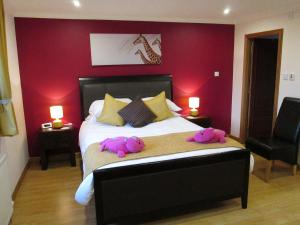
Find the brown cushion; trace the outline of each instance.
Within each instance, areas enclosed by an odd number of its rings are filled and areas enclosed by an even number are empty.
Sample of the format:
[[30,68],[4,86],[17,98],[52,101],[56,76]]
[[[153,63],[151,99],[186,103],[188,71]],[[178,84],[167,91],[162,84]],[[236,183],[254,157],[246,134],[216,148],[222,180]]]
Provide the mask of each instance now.
[[135,127],[142,127],[152,122],[156,117],[156,116],[145,104],[141,99],[136,99],[130,103],[118,112],[121,117],[132,126]]

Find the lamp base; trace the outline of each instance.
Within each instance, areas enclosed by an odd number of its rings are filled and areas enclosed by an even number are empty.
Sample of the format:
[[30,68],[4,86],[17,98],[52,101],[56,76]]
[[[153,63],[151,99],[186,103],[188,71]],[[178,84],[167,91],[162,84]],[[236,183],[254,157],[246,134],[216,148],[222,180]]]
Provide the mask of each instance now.
[[62,121],[60,120],[54,120],[52,123],[52,128],[57,129],[59,129],[63,127],[64,125]]
[[198,116],[199,114],[197,109],[191,109],[190,111],[190,115],[194,117]]

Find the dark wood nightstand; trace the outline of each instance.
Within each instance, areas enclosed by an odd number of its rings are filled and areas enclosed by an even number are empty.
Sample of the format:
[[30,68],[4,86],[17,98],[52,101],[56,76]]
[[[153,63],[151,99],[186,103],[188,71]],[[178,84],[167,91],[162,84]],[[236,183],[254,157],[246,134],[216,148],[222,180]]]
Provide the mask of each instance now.
[[183,115],[183,119],[184,118],[193,123],[202,127],[206,128],[211,127],[212,122],[210,118],[206,116],[199,116],[195,117],[187,115]]
[[42,170],[46,170],[48,167],[48,155],[49,153],[53,154],[62,153],[69,153],[69,157],[71,166],[76,166],[75,153],[75,135],[74,128],[71,126],[65,126],[62,128],[58,129],[48,128],[44,128],[46,129],[41,128],[39,133],[39,137],[40,157],[41,166]]

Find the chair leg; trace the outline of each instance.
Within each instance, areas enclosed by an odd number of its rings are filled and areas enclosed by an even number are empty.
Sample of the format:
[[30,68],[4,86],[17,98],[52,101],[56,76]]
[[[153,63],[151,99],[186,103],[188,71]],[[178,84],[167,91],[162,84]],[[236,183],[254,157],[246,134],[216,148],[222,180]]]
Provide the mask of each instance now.
[[271,170],[272,166],[272,160],[268,160],[267,163],[265,174],[265,181],[268,182],[270,177]]
[[292,172],[293,176],[295,176],[297,171],[297,165],[298,164],[292,166]]

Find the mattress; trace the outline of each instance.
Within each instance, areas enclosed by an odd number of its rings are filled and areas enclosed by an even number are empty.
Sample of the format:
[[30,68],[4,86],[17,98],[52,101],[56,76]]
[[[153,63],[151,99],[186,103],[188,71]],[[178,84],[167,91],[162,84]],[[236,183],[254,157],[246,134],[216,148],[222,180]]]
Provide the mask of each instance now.
[[[134,128],[129,125],[126,125],[122,127],[117,127],[96,122],[94,118],[87,118],[87,120],[82,123],[79,134],[79,142],[81,153],[83,156],[89,145],[103,140],[107,138],[119,136],[133,136],[144,137],[155,136],[173,133],[177,133],[193,131],[198,131],[204,128],[190,122],[179,116],[175,116],[166,120],[149,124],[147,126],[140,128]],[[139,164],[160,161],[206,155],[239,150],[239,148],[228,147],[226,148],[211,149],[179,153],[168,155],[150,157],[132,160],[127,160],[115,163],[112,163],[99,168],[99,170],[109,168],[126,166]],[[91,173],[81,183],[75,195],[75,200],[80,204],[87,205],[93,196],[93,174]],[[252,172],[254,161],[251,155],[250,168]],[[83,163],[83,172],[85,172],[85,166]]]

